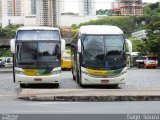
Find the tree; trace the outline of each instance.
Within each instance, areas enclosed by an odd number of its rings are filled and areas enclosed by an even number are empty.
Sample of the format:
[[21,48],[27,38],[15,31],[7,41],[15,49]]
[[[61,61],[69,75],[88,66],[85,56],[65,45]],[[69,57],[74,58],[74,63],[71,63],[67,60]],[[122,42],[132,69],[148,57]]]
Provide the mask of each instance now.
[[145,40],[144,41],[146,46],[146,50],[150,53],[151,53],[155,54],[160,55],[160,22],[158,21],[159,22],[154,22],[150,23],[147,27],[147,37],[149,37]]
[[88,22],[81,23],[78,27],[82,26],[83,25],[112,25],[117,26],[122,29],[126,37],[130,37],[132,32],[136,31],[135,30],[135,24],[134,17],[130,16],[114,16],[110,17],[107,17],[95,20],[92,20]]

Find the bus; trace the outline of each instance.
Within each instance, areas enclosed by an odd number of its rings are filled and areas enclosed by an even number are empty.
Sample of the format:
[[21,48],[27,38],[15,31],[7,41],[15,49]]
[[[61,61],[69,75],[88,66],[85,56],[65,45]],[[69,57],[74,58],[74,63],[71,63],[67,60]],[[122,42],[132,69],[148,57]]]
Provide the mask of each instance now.
[[62,56],[62,69],[71,69],[71,50],[68,49],[67,51],[66,49]]
[[67,44],[65,48],[67,48],[64,50],[66,51],[62,53],[62,67],[61,65],[62,69],[69,69],[70,71],[71,67],[71,49],[69,44]]
[[65,49],[65,41],[61,41],[61,39],[60,32],[58,28],[46,27],[22,27],[18,29],[17,30],[15,39],[12,39],[10,43],[11,47],[11,50],[13,54],[13,78],[14,82],[19,83],[22,88],[26,86],[28,84],[52,84],[58,87],[60,82],[61,74],[61,54]]
[[[85,85],[111,85],[117,88],[119,84],[124,84],[126,80],[126,73],[127,69],[126,64],[126,41],[129,42],[124,37],[123,31],[119,28],[115,26],[103,25],[88,25],[86,26],[81,26],[78,35],[78,39],[73,39],[71,43],[71,57],[72,67],[71,67],[73,78],[79,85],[83,87]],[[130,43],[130,41],[128,45],[132,44]],[[132,48],[132,46],[129,47]]]

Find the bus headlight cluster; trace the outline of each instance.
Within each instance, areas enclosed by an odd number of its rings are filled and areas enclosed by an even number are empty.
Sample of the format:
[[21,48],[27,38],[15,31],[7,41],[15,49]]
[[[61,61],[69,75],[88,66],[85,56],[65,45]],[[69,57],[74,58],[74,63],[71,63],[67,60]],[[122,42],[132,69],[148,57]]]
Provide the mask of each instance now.
[[16,75],[17,74],[24,75],[24,72],[22,71],[15,70]]
[[87,72],[85,71],[82,71],[82,74],[89,75],[91,75]]
[[58,71],[52,71],[51,74],[54,75],[62,73],[61,72],[61,70],[56,70]]
[[128,67],[124,68],[121,72],[122,75],[126,73],[127,72],[127,68]]

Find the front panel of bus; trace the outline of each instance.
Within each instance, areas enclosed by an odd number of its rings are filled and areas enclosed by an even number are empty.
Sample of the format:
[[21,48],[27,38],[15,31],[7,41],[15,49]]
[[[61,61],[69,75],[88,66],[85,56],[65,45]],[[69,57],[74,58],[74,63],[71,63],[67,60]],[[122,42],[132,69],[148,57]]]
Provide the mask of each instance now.
[[125,40],[123,36],[124,35],[91,35],[83,34],[81,37],[82,50],[80,63],[81,65],[81,74],[82,84],[115,84],[124,83],[126,70],[127,70],[126,65],[125,43]]
[[15,81],[19,83],[59,83],[60,79],[61,66],[60,62],[61,56],[61,48],[59,31],[57,30],[19,30],[17,33],[16,41],[16,45],[15,64]]

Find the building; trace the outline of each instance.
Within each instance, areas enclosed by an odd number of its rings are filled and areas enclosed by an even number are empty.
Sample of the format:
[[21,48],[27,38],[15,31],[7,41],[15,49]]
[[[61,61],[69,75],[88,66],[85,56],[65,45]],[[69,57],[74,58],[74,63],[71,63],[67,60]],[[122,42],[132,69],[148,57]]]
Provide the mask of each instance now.
[[22,2],[21,7],[23,7],[22,12],[22,16],[31,15],[31,0],[21,0]]
[[112,11],[119,12],[120,12],[120,0],[113,0],[115,1],[111,3],[111,7]]
[[37,25],[42,26],[52,26],[59,25],[60,19],[60,13],[61,15],[60,8],[60,2],[57,1],[59,0],[36,0],[36,11],[37,21]]
[[36,15],[36,0],[31,0],[31,15]]
[[[21,0],[6,0],[5,2],[7,2],[6,4],[7,6],[6,5],[7,9],[7,16],[21,16]],[[4,2],[4,0],[2,1]]]
[[24,26],[37,26],[36,19],[36,15],[28,15],[23,17],[23,22]]
[[111,9],[120,9],[120,1],[122,0],[114,0],[111,4]]
[[2,0],[0,0],[0,22],[1,24],[2,14]]
[[78,25],[83,22],[87,22],[91,20],[96,20],[100,18],[103,18],[105,16],[86,16],[72,15],[61,15],[61,19],[59,20],[61,20],[60,25],[61,26],[71,27],[73,24],[77,24]]
[[21,0],[0,0],[0,16],[2,19],[2,16],[21,16]]
[[95,16],[96,14],[96,9],[95,5],[95,3],[96,5],[95,0],[79,0],[79,15],[82,16]]
[[63,8],[65,8],[65,4],[63,0],[59,1],[60,3],[60,10],[61,8],[60,12],[62,13],[65,13],[65,9]]
[[143,13],[142,4],[142,0],[121,0],[120,4],[121,14],[122,15],[142,15]]

